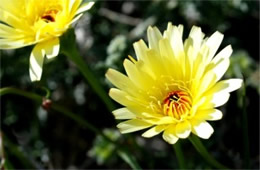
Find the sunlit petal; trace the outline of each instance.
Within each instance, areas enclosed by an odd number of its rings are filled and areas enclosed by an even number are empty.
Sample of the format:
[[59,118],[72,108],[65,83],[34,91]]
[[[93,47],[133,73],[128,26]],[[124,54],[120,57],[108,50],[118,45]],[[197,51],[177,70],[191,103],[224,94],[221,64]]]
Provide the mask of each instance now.
[[45,52],[47,59],[51,59],[57,56],[59,52],[60,46],[59,38],[54,38],[54,39],[44,42],[43,48]]
[[144,137],[149,138],[159,134],[160,133],[164,130],[165,130],[166,126],[164,125],[160,125],[156,126],[148,130],[141,135]]
[[133,120],[129,120],[121,123],[116,126],[119,128],[119,129],[121,133],[128,133],[138,131],[149,127],[153,125],[151,124],[150,124],[141,120],[135,119],[131,119]]
[[31,81],[39,81],[41,78],[42,72],[42,68],[44,60],[44,56],[45,56],[44,50],[42,50],[41,44],[37,44],[34,48],[32,52],[31,51],[30,60],[30,68],[29,70]]
[[210,124],[205,121],[201,121],[203,122],[194,119],[192,122],[192,132],[198,136],[204,139],[207,139],[211,136],[214,131],[214,130]]
[[163,133],[163,139],[169,143],[170,144],[175,144],[178,140],[179,139],[176,135],[174,131],[174,126],[171,126],[167,128]]
[[186,138],[190,135],[191,129],[191,125],[189,121],[184,121],[179,123],[176,125],[176,129],[175,133],[176,131],[176,136],[178,136],[180,138]]
[[114,115],[116,119],[132,119],[136,118],[136,115],[130,111],[126,108],[122,108],[115,110],[112,112]]

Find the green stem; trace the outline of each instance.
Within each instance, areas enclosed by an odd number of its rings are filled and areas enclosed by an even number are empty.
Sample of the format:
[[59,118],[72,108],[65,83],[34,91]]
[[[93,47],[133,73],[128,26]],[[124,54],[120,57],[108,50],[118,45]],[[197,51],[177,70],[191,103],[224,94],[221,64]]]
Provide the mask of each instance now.
[[[82,118],[78,116],[78,115],[71,112],[67,109],[55,103],[52,103],[51,106],[52,109],[61,113],[62,113],[66,116],[70,118],[79,124],[85,127],[86,127],[92,131],[102,136],[107,140],[111,140],[108,138],[100,131],[88,122]],[[39,103],[41,103],[43,99],[43,97],[39,95],[29,92],[24,91],[19,89],[8,87],[6,88],[1,88],[0,91],[0,96],[7,94],[14,94],[22,96],[33,100]]]
[[242,112],[242,127],[243,135],[244,151],[244,162],[243,160],[245,168],[249,169],[250,167],[250,155],[249,146],[248,129],[248,122],[247,118],[246,103],[246,91],[245,78],[244,81],[242,89],[243,90],[242,93],[243,93],[242,96],[243,105]]
[[41,102],[42,101],[42,97],[36,94],[29,92],[28,92],[18,89],[10,87],[5,87],[7,88],[1,88],[0,91],[0,96],[2,96],[8,94],[13,94],[18,95],[34,100],[38,102]]
[[180,141],[179,141],[173,145],[173,147],[175,151],[179,166],[180,169],[187,169],[185,164],[184,159],[183,153],[181,147]]
[[229,169],[214,159],[210,153],[209,153],[200,140],[197,136],[193,135],[192,134],[189,138],[190,142],[192,143],[195,148],[206,161],[210,164],[216,168],[221,169]]
[[114,104],[109,97],[108,94],[103,88],[99,81],[89,68],[85,61],[80,55],[78,50],[76,46],[75,39],[74,31],[73,30],[69,30],[63,37],[62,43],[62,47],[61,52],[62,53],[68,57],[71,61],[73,61],[78,68],[80,70],[84,77],[88,82],[91,87],[94,91],[103,101],[110,112],[114,110],[115,108]]
[[[66,108],[62,106],[55,103],[52,103],[51,106],[52,109],[68,117],[84,127],[88,128],[88,129],[97,134],[98,134],[106,140],[117,147],[117,153],[125,162],[129,164],[129,166],[133,168],[134,169],[140,169],[140,167],[136,161],[134,157],[131,156],[128,152],[126,148],[118,144],[117,143],[117,142],[112,140],[108,137],[105,134],[90,123],[85,120],[76,114],[73,113]],[[8,94],[13,94],[22,96],[28,98],[37,102],[40,103],[42,102],[43,98],[42,96],[29,92],[28,92],[18,89],[10,87],[5,87],[7,88],[1,88],[0,91],[0,96],[2,96]]]

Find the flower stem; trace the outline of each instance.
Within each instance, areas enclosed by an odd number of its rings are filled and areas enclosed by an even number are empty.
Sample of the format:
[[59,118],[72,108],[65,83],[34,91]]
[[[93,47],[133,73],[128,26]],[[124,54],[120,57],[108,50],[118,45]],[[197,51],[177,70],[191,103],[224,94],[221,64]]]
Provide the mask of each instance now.
[[192,143],[195,148],[206,161],[210,164],[216,168],[221,169],[229,169],[214,159],[210,153],[209,153],[200,140],[197,136],[193,135],[192,134],[189,138],[190,142]]
[[179,169],[187,169],[185,164],[184,159],[183,153],[181,147],[180,141],[179,141],[173,145],[174,151],[175,149],[176,156],[178,161]]
[[[92,125],[80,117],[78,115],[71,112],[67,109],[55,103],[52,103],[51,106],[52,109],[59,112],[64,114],[66,116],[70,118],[81,125],[88,128],[92,131],[103,136],[106,140],[110,140],[111,139],[107,139],[107,137]],[[1,88],[0,91],[0,96],[2,96],[6,94],[14,94],[22,96],[33,100],[39,103],[41,103],[43,99],[43,97],[34,93],[28,92],[18,89],[10,87],[5,87],[7,88]]]
[[[126,148],[126,147],[120,145],[115,141],[112,140],[108,137],[105,134],[90,123],[82,118],[76,114],[73,113],[66,108],[62,106],[55,103],[52,103],[50,107],[54,110],[68,117],[76,122],[82,126],[87,128],[93,132],[99,135],[106,140],[112,144],[116,146],[117,150],[117,154],[131,167],[134,169],[141,169],[134,157],[131,155],[129,153]],[[40,103],[42,102],[43,98],[42,96],[29,92],[14,88],[10,87],[5,87],[7,88],[1,88],[0,91],[0,96],[2,96],[8,94],[13,94],[22,96],[28,98],[37,102]]]
[[96,77],[91,71],[88,66],[80,55],[78,50],[76,46],[75,39],[75,35],[73,30],[71,29],[72,30],[68,30],[66,34],[62,37],[62,46],[61,53],[62,53],[68,57],[71,61],[73,61],[78,68],[80,70],[84,77],[87,81],[96,94],[100,97],[105,104],[109,111],[113,111],[115,108],[114,104],[109,97],[107,92],[105,91],[100,83]]

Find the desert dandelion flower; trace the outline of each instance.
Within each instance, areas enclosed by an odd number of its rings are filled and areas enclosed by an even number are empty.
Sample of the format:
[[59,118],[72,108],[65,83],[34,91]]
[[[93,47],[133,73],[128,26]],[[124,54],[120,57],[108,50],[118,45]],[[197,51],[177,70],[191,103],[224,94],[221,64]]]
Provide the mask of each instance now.
[[58,55],[60,45],[58,37],[62,35],[69,27],[74,22],[79,19],[83,12],[91,8],[94,2],[88,2],[81,5],[82,0],[1,0],[0,7],[0,49],[14,49],[35,44],[30,56],[30,68],[29,70],[31,81],[37,81],[41,79],[42,71],[42,67],[45,56],[49,59],[51,59]]
[[208,38],[204,38],[204,35],[199,27],[193,26],[188,37],[183,43],[182,39],[183,25],[173,26],[170,22],[163,34],[155,27],[149,27],[147,32],[148,36],[148,47],[142,39],[133,45],[137,58],[137,60],[130,56],[124,62],[124,66],[127,76],[115,70],[111,69],[107,70],[106,77],[118,88],[111,88],[109,94],[112,98],[125,107],[112,111],[116,119],[126,119],[117,125],[121,133],[128,133],[148,128],[150,128],[141,135],[144,137],[151,137],[163,132],[163,139],[172,144],[176,143],[179,138],[187,138],[192,132],[201,138],[208,139],[214,131],[212,127],[207,121],[218,120],[222,118],[222,112],[216,108],[226,103],[229,98],[231,92],[241,87],[242,79],[232,79],[219,81],[226,71],[229,65],[229,58],[233,50],[230,45],[226,47],[215,56],[215,54],[221,43],[223,36],[220,32],[216,32]]

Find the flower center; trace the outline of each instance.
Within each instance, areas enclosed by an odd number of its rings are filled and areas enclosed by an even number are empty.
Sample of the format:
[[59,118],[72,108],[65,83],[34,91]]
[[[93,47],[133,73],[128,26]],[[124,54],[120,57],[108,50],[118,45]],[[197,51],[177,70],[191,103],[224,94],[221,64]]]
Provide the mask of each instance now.
[[163,111],[165,115],[174,117],[175,119],[180,120],[184,117],[186,117],[188,114],[191,108],[192,104],[190,94],[184,91],[172,91],[174,92],[170,92],[164,100],[163,103]]
[[42,15],[41,18],[42,19],[47,23],[51,22],[55,22],[55,17],[58,12],[58,10],[56,9],[53,9],[49,10]]

